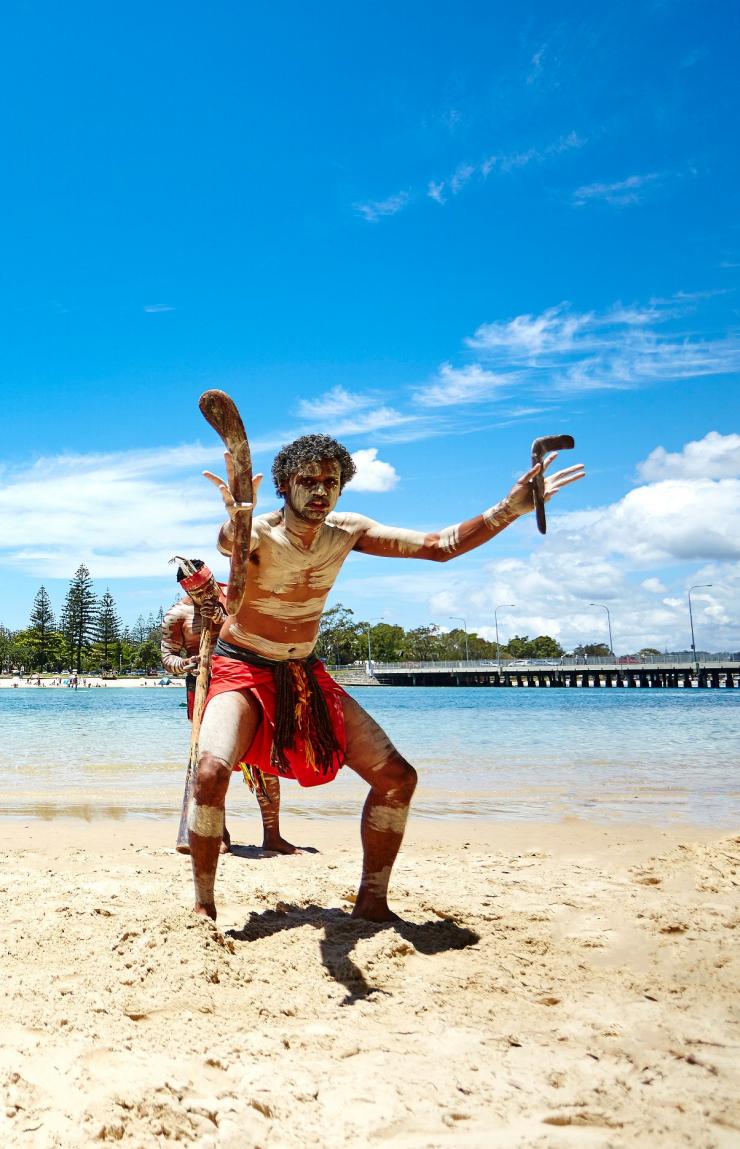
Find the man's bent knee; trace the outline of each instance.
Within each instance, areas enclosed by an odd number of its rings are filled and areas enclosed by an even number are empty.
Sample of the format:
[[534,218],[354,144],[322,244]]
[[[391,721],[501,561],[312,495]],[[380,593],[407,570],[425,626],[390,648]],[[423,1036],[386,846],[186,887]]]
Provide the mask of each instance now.
[[388,799],[402,803],[410,802],[417,784],[417,773],[413,766],[404,759],[395,751],[373,775],[373,789],[382,792]]
[[194,789],[194,798],[199,805],[214,806],[223,804],[231,777],[231,768],[227,762],[208,753],[204,753],[199,759]]

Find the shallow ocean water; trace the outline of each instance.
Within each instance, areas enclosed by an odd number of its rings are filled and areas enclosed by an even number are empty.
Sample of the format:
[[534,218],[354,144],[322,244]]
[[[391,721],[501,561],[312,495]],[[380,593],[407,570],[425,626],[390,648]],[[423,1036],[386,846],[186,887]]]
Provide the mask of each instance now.
[[[740,690],[587,690],[423,688],[353,688],[352,693],[390,734],[400,751],[417,767],[421,780],[413,808],[417,817],[557,820],[567,815],[660,823],[677,821],[732,828],[740,822]],[[174,817],[179,806],[190,735],[182,691],[155,689],[45,689],[0,690],[0,799],[5,817]],[[284,813],[310,818],[357,813],[365,786],[346,768],[332,785],[303,790],[289,781],[282,786]],[[237,774],[230,789],[229,805],[255,804]]]

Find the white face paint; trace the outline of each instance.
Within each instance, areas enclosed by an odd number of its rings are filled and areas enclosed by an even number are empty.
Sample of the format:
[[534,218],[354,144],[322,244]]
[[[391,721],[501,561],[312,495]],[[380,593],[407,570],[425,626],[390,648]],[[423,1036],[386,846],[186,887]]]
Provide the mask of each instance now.
[[312,525],[320,525],[336,505],[340,491],[340,478],[341,472],[339,463],[333,460],[325,460],[317,463],[308,463],[288,479],[287,490],[283,491],[287,507],[301,520]]

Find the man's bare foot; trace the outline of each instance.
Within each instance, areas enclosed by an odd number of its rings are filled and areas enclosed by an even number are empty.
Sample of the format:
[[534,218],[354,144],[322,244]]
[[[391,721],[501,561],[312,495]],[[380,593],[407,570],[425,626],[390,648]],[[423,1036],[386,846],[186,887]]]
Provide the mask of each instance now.
[[209,918],[215,922],[217,918],[216,908],[214,903],[204,904],[196,903],[193,911],[196,915]]
[[223,836],[219,850],[221,856],[230,852],[231,844],[231,838],[228,829],[224,826]]
[[189,843],[185,843],[181,844],[176,844],[176,852],[185,855],[190,855],[191,854]]
[[301,852],[298,847],[289,842],[280,835],[265,835],[263,839],[262,848],[266,851],[287,855]]
[[386,901],[365,895],[358,895],[351,915],[352,919],[359,919],[372,922],[399,922],[403,920],[389,908]]

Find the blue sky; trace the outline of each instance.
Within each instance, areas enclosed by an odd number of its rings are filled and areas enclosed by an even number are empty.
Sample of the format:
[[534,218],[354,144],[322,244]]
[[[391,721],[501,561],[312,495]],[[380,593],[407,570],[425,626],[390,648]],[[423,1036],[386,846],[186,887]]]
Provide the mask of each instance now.
[[[197,410],[197,396],[209,386],[228,390],[243,413],[260,470],[283,442],[309,429],[332,432],[357,453],[361,472],[342,504],[387,522],[435,529],[497,502],[527,464],[533,436],[570,431],[589,476],[553,502],[546,540],[527,519],[478,552],[445,566],[351,557],[331,598],[366,618],[453,627],[452,614],[489,637],[497,604],[502,634],[548,632],[568,645],[604,638],[605,614],[588,603],[609,604],[617,650],[688,647],[687,587],[711,582],[693,596],[698,646],[740,649],[740,443],[737,394],[740,239],[737,208],[738,8],[731,3],[666,2],[615,5],[460,3],[125,5],[27,3],[5,13],[2,39],[0,361],[4,391],[0,476],[0,623],[22,626],[41,582],[58,607],[78,562],[86,561],[101,592],[109,585],[126,622],[172,601],[176,589],[166,560],[177,551],[208,558],[222,571],[212,544],[222,508],[200,471],[219,463],[219,444]],[[276,505],[266,481],[260,509]]]

